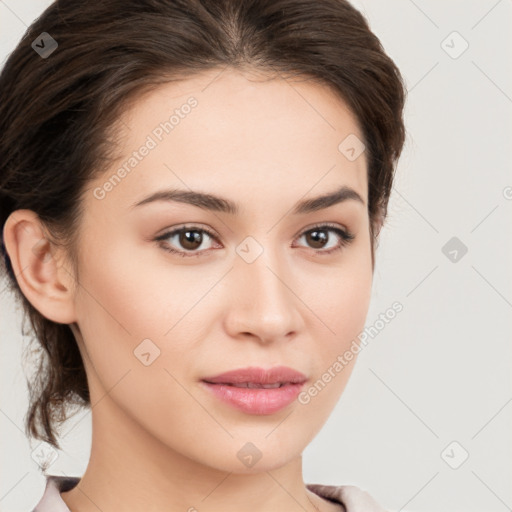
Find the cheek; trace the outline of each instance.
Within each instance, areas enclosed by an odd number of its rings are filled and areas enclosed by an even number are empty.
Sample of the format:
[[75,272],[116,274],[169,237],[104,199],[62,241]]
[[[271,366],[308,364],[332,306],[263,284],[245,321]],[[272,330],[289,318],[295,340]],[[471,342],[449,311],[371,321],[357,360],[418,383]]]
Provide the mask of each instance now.
[[364,327],[371,297],[372,281],[372,274],[366,265],[365,267],[349,272],[343,273],[338,280],[333,280],[327,289],[325,300],[330,302],[330,306],[326,304],[324,308],[333,330],[336,334],[335,336],[342,344],[350,340],[358,334]]
[[[193,360],[199,347],[195,340],[206,338],[206,324],[197,317],[205,314],[205,308],[198,304],[219,277],[215,274],[203,279],[192,279],[191,270],[185,272],[177,266],[173,270],[171,265],[156,265],[149,259],[155,256],[151,251],[132,247],[124,248],[121,239],[108,244],[98,245],[82,268],[80,294],[77,302],[78,320],[86,345],[88,358],[94,367],[99,386],[104,389],[110,389],[130,370],[129,380],[154,385],[155,390],[168,389],[177,385],[165,369],[172,373],[177,369],[183,374],[194,367],[186,362]],[[134,389],[127,395],[135,399],[139,390]],[[164,402],[173,397],[171,393],[162,397]],[[175,389],[177,400],[181,395],[179,386]]]
[[[183,293],[173,293],[173,288],[179,289],[182,285],[174,279],[171,289],[147,267],[147,273],[145,262],[132,253],[132,257],[121,260],[122,250],[117,254],[99,254],[81,275],[82,291],[79,302],[79,324],[86,347],[87,367],[92,397],[98,400],[107,393],[126,415],[133,420],[144,424],[149,432],[156,425],[168,426],[172,431],[181,428],[175,411],[185,411],[197,406],[179,383],[183,381],[182,375],[178,375],[174,368],[189,367],[184,359],[192,356],[185,350],[184,342],[175,343],[172,334],[183,331],[180,322],[169,335],[165,335],[186,313],[188,300],[183,300]],[[122,425],[124,420],[120,420],[118,425]]]
[[89,254],[84,254],[81,276],[82,293],[79,306],[82,310],[82,321],[96,324],[92,328],[99,337],[108,333],[120,338],[130,339],[133,344],[145,338],[162,337],[193,305],[199,294],[204,294],[210,283],[205,282],[199,286],[195,281],[191,287],[190,273],[184,272],[161,256],[155,260],[155,254],[163,250],[146,243],[143,247],[130,242],[128,235],[125,238],[113,239],[108,243],[96,245],[95,250],[89,249]]
[[357,245],[349,248],[336,264],[317,269],[310,276],[307,286],[303,288],[303,294],[304,300],[318,316],[320,320],[317,324],[324,328],[328,342],[322,345],[329,352],[341,349],[363,330],[371,297],[373,275],[371,261],[370,243],[369,237],[359,241]]
[[[322,415],[335,405],[349,378],[357,358],[359,341],[358,337],[364,329],[371,297],[373,275],[371,265],[369,238],[341,262],[339,266],[326,268],[324,274],[316,275],[316,291],[307,293],[304,288],[304,301],[318,317],[312,316],[310,329],[315,343],[314,348],[316,365],[315,369],[316,377],[324,380],[318,384],[318,397],[311,401],[316,414]],[[312,281],[308,288],[312,289]],[[348,354],[348,358],[344,358],[344,354]]]
[[353,371],[360,350],[358,336],[364,329],[371,293],[372,275],[366,264],[356,272],[341,272],[325,285],[316,305],[310,309],[319,312],[320,321],[316,321],[316,327],[312,328],[312,339],[314,344],[311,348],[311,359],[315,362],[313,379],[304,389],[298,399],[300,409],[303,413],[302,418],[312,429],[313,436],[328,418],[344,390]]

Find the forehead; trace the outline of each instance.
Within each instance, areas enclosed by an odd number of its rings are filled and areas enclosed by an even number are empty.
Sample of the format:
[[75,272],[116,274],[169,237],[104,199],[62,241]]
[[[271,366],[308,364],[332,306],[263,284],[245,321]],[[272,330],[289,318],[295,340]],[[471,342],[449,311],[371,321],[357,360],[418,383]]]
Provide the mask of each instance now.
[[109,203],[122,202],[127,208],[143,196],[165,186],[204,191],[224,196],[237,197],[239,203],[260,197],[264,198],[275,192],[285,202],[288,195],[294,202],[310,190],[313,196],[345,184],[353,188],[367,201],[366,155],[364,151],[355,159],[347,158],[345,140],[362,143],[363,137],[357,120],[345,103],[331,88],[304,78],[294,79],[237,71],[229,68],[224,70],[212,70],[184,79],[163,84],[136,99],[120,118],[119,159],[94,182],[94,188],[107,183]]

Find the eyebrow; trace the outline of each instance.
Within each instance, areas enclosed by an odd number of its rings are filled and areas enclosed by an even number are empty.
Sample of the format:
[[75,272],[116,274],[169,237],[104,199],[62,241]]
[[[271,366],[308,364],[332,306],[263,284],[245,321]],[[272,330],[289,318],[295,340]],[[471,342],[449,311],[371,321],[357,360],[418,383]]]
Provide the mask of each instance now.
[[[137,202],[132,205],[131,209],[157,201],[171,201],[189,204],[205,210],[215,211],[235,215],[239,214],[239,205],[229,200],[221,197],[206,193],[176,189],[169,189],[167,190],[160,190]],[[300,201],[296,204],[292,214],[296,215],[309,213],[328,208],[336,204],[352,200],[359,202],[365,206],[365,202],[358,192],[347,186],[344,186],[332,192],[313,198]]]

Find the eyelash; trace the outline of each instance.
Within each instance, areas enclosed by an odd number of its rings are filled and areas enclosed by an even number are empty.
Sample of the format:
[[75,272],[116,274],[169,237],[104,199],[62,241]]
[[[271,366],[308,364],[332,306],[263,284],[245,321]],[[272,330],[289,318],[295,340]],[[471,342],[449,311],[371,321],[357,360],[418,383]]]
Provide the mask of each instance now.
[[[196,226],[185,226],[180,228],[169,231],[155,238],[154,241],[162,243],[158,244],[166,251],[177,255],[181,257],[198,257],[210,250],[196,251],[179,251],[162,242],[174,235],[187,231],[199,232],[208,234],[214,240],[218,241],[217,236],[207,229]],[[314,226],[301,233],[299,238],[306,234],[307,234],[316,230],[321,231],[329,231],[337,233],[341,240],[338,246],[335,247],[328,250],[317,250],[313,249],[318,255],[328,255],[341,250],[355,239],[355,235],[334,225],[329,223],[325,223]]]

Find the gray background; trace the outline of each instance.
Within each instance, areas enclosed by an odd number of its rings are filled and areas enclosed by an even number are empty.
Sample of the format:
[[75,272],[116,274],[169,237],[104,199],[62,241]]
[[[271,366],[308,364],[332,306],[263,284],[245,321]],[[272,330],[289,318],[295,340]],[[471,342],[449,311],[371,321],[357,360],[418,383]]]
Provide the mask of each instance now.
[[[372,301],[366,324],[370,326],[397,300],[405,309],[373,337],[361,354],[346,391],[323,429],[304,452],[304,478],[307,483],[352,484],[368,490],[384,507],[398,511],[504,511],[512,508],[512,387],[511,383],[512,243],[511,235],[512,181],[511,169],[512,114],[511,40],[512,1],[508,0],[463,1],[361,0],[352,3],[368,17],[370,25],[405,76],[409,94],[406,110],[407,142],[398,168],[387,224],[383,230],[377,258]],[[0,439],[0,511],[30,511],[44,491],[44,477],[37,462],[40,451],[52,455],[36,441],[28,442],[23,432],[23,419],[28,405],[22,357],[21,317],[10,296],[2,292],[0,307]],[[63,448],[47,473],[81,476],[87,464],[91,439],[89,412],[79,411],[64,427]],[[26,29],[50,2],[41,0],[0,0],[0,62],[11,52]],[[455,236],[456,262],[453,247],[441,250]],[[468,249],[462,256],[461,243]]]

